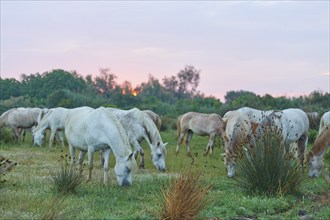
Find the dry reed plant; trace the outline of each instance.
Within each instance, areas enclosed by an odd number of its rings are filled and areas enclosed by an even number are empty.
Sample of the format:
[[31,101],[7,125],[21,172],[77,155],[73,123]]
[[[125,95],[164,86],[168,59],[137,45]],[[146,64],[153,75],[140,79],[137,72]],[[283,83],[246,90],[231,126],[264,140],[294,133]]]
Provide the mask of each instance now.
[[18,164],[14,162],[9,160],[10,159],[3,158],[5,157],[0,156],[0,175],[2,175],[12,170],[13,167],[17,165]]
[[45,220],[64,219],[71,219],[77,215],[81,210],[81,208],[72,209],[68,210],[65,209],[66,205],[64,201],[65,201],[65,196],[58,194],[52,199],[50,204],[47,206],[43,208],[41,217],[40,218],[41,220]]
[[180,175],[169,187],[162,190],[162,195],[161,200],[156,202],[158,210],[157,209],[156,217],[159,219],[169,220],[180,219],[195,219],[202,210],[207,207],[211,200],[207,196],[207,194],[212,187],[211,185],[203,185],[200,180],[202,175],[190,172]]

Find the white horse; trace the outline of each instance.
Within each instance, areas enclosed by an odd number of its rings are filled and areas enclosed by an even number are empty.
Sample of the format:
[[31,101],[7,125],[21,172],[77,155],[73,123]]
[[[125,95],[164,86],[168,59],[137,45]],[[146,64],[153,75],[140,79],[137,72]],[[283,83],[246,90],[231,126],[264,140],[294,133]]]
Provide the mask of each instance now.
[[127,134],[129,141],[134,147],[134,157],[136,158],[139,152],[141,157],[140,168],[144,168],[144,152],[141,146],[140,147],[140,142],[144,139],[146,140],[151,150],[151,155],[152,161],[154,165],[158,170],[162,171],[166,171],[165,161],[166,151],[166,147],[167,143],[164,144],[160,135],[159,131],[154,123],[147,114],[140,110],[136,108],[129,110],[124,110],[113,108],[106,108],[106,110],[112,113],[118,118]]
[[57,133],[59,137],[63,147],[64,147],[64,139],[62,134],[62,130],[64,130],[65,123],[65,119],[70,109],[62,108],[63,107],[59,107],[57,108],[53,108],[47,111],[43,111],[39,114],[38,119],[38,125],[33,129],[34,143],[36,145],[40,145],[41,147],[44,136],[45,130],[49,128],[50,130],[50,135],[49,146],[51,149],[54,139],[56,133]]
[[[255,123],[257,124],[261,123],[266,116],[273,112],[273,110],[261,110],[248,107],[243,107],[236,110],[237,111],[244,113],[247,115],[251,123]],[[230,111],[223,116],[223,120],[225,120],[225,119],[230,112]]]
[[20,129],[29,129],[36,125],[38,121],[37,121],[39,113],[43,110],[40,108],[25,108],[21,107],[19,108],[14,108],[7,111],[3,113],[0,117],[0,128],[7,126],[11,128],[13,131],[15,141],[18,142],[20,134]]
[[312,148],[308,154],[307,157],[307,161],[309,165],[309,176],[312,177],[317,177],[323,165],[323,157],[327,150],[330,146],[330,124],[329,124],[325,126],[324,126],[320,132],[314,143]]
[[158,130],[160,131],[162,124],[162,122],[160,116],[154,112],[150,110],[141,110],[145,113],[150,117],[155,124]]
[[236,156],[241,153],[245,144],[251,146],[254,142],[253,135],[251,127],[251,123],[248,117],[244,112],[240,111],[230,111],[224,119],[225,127],[226,125],[224,143],[225,141],[225,159],[224,161],[227,166],[227,176],[232,178],[235,174],[236,168]]
[[132,171],[135,161],[127,136],[121,124],[117,118],[103,107],[96,109],[87,108],[82,107],[71,110],[67,115],[65,122],[65,134],[69,144],[73,171],[75,168],[75,149],[80,149],[79,160],[79,169],[82,174],[82,165],[84,156],[87,151],[88,155],[88,160],[89,172],[87,178],[88,182],[90,180],[93,167],[93,154],[95,151],[102,150],[105,159],[104,166],[104,184],[108,186],[109,180],[108,174],[109,164],[109,158],[111,151],[114,153],[116,160],[116,164],[114,170],[117,180],[120,186],[127,186],[132,184]]
[[188,112],[178,117],[177,121],[178,141],[176,151],[177,155],[179,152],[179,148],[183,141],[185,134],[188,133],[186,141],[187,152],[188,156],[191,156],[190,149],[190,142],[194,133],[201,136],[209,136],[209,140],[204,154],[205,156],[209,151],[212,155],[216,136],[220,135],[223,140],[224,138],[224,123],[220,115],[216,114],[208,114],[193,112]]
[[322,115],[320,122],[319,129],[319,135],[325,126],[330,124],[330,111],[326,112]]
[[286,109],[282,111],[275,111],[268,115],[259,125],[256,132],[258,137],[262,136],[267,128],[271,128],[276,131],[280,133],[281,137],[281,143],[285,145],[286,152],[289,152],[293,149],[290,149],[290,145],[296,142],[298,145],[298,156],[302,164],[304,160],[304,153],[307,146],[308,141],[308,137],[309,121],[307,116],[305,112],[300,109],[290,108],[291,109]]

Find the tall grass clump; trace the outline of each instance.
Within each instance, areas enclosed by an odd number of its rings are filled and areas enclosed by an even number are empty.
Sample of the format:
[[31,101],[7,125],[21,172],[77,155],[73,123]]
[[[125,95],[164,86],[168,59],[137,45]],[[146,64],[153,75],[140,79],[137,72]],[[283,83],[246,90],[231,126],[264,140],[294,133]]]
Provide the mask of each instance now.
[[64,219],[73,219],[81,210],[81,208],[76,208],[66,209],[67,204],[65,202],[65,196],[62,194],[58,194],[51,200],[50,204],[48,204],[44,207],[42,209],[42,213],[40,217],[41,220],[45,220]]
[[182,174],[176,179],[167,187],[163,187],[161,194],[162,194],[161,198],[155,201],[156,206],[156,210],[154,214],[157,219],[171,220],[182,219],[193,219],[197,217],[199,213],[209,205],[210,200],[207,196],[207,194],[211,188],[211,185],[203,185],[200,179],[202,175],[194,173],[189,171],[188,173]]
[[243,148],[245,149],[241,158],[237,163],[237,167],[238,175],[235,179],[239,186],[243,188],[247,193],[258,194],[269,196],[276,196],[297,193],[306,179],[305,175],[303,173],[302,166],[296,158],[290,155],[290,152],[285,152],[285,147],[283,143],[282,145],[280,133],[269,128],[260,138],[256,139],[255,146],[251,148]]
[[50,171],[50,181],[51,185],[50,188],[54,189],[57,193],[62,194],[75,193],[77,189],[81,184],[83,180],[83,178],[79,173],[79,175],[74,173],[71,165],[69,165],[67,155],[65,157],[61,156],[61,160],[60,161],[61,165],[58,169],[54,171]]

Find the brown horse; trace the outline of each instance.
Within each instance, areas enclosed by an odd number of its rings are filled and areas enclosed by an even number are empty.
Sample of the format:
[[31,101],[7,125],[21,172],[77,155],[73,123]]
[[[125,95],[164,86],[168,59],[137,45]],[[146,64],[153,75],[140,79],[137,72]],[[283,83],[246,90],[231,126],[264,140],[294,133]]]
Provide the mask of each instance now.
[[185,134],[189,133],[188,134],[186,141],[187,152],[189,156],[191,156],[190,149],[190,142],[194,133],[201,136],[209,136],[209,140],[204,154],[206,155],[209,151],[211,155],[212,154],[214,146],[216,136],[220,135],[223,140],[224,136],[224,123],[220,115],[216,114],[208,114],[193,112],[188,112],[178,117],[177,121],[178,141],[176,151],[177,155],[179,152],[179,148],[183,141]]
[[152,120],[156,126],[158,130],[159,131],[160,131],[162,124],[162,122],[160,116],[154,112],[150,110],[143,110],[143,112],[147,114]]
[[330,146],[330,125],[328,125],[323,128],[318,136],[315,141],[311,150],[308,154],[307,159],[308,164],[309,162],[309,176],[312,177],[317,177],[323,165],[323,160],[322,162],[323,157],[327,150]]

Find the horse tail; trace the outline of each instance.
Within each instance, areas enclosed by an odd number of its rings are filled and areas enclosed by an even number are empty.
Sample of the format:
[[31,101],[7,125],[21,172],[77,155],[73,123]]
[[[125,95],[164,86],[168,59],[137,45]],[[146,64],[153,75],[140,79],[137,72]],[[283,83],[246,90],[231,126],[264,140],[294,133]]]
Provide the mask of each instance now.
[[156,118],[156,124],[159,131],[160,131],[162,124],[161,118],[158,116]]
[[3,113],[0,117],[0,128],[5,127],[7,124],[9,113],[13,110],[15,109],[11,109]]
[[177,134],[179,139],[181,132],[181,121],[180,123],[182,116],[183,115],[180,115],[177,120]]

